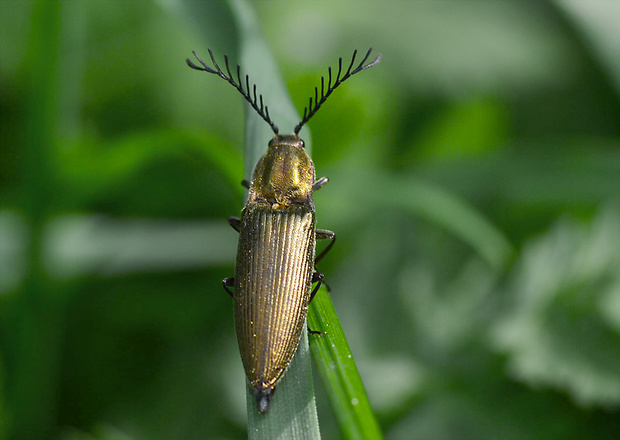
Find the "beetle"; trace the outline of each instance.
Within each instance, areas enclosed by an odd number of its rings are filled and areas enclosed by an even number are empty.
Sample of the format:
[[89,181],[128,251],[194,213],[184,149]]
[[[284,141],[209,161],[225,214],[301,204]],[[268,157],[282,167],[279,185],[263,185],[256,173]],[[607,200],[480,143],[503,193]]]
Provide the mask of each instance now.
[[[298,134],[302,127],[319,109],[336,87],[355,74],[373,66],[381,60],[381,54],[365,65],[372,51],[371,47],[357,67],[353,68],[358,51],[354,51],[349,67],[343,75],[342,57],[340,58],[338,72],[332,85],[332,68],[328,69],[327,89],[325,89],[325,77],[321,77],[321,92],[316,86],[314,100],[310,97],[309,106],[305,108],[302,119],[290,135],[281,135],[269,115],[268,107],[263,105],[262,95],[257,99],[256,84],[251,95],[249,76],[245,74],[245,89],[237,64],[236,81],[230,69],[228,55],[224,56],[226,72],[222,70],[216,61],[212,51],[208,50],[213,66],[209,66],[193,51],[200,67],[187,58],[187,65],[193,69],[217,75],[235,87],[273,130],[274,138],[269,142],[267,152],[257,163],[251,181],[242,182],[250,191],[240,218],[231,216],[228,221],[239,234],[239,238],[234,277],[223,279],[223,287],[233,299],[235,325],[239,348],[245,372],[256,399],[258,412],[263,414],[267,411],[276,386],[296,352],[306,319],[308,307],[323,281],[323,275],[316,270],[316,265],[334,245],[336,236],[332,231],[316,229],[315,210],[312,194],[328,182],[326,177],[315,180],[315,168]],[[315,258],[316,239],[331,239],[327,247]]]

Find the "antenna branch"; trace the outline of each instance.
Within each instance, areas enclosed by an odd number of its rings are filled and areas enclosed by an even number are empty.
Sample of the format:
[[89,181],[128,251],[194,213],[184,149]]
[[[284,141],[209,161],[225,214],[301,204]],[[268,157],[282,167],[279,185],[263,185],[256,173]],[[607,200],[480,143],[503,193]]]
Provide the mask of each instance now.
[[381,61],[382,55],[378,54],[374,59],[367,64],[365,64],[371,53],[374,48],[371,47],[356,68],[353,68],[357,54],[357,49],[353,53],[352,58],[345,74],[341,76],[342,72],[342,58],[339,58],[338,67],[338,72],[332,85],[332,68],[328,67],[328,73],[327,90],[325,90],[325,77],[321,77],[321,91],[319,99],[318,87],[315,87],[314,102],[311,96],[309,100],[309,106],[304,109],[302,120],[295,128],[294,133],[297,135],[305,123],[319,110],[322,105],[336,88],[351,76],[361,71],[369,68],[375,65]]
[[230,68],[228,55],[224,55],[226,74],[217,63],[211,49],[208,50],[214,68],[212,68],[201,59],[195,51],[192,52],[201,66],[196,65],[188,58],[186,61],[189,67],[196,70],[203,71],[214,74],[225,80],[238,90],[255,111],[269,124],[276,136],[279,130],[271,119],[269,115],[268,107],[263,105],[263,96],[257,93],[257,88],[255,84],[252,87],[250,84],[249,75],[245,74],[245,89],[244,89],[240,71],[240,65],[237,65],[236,73],[237,81],[234,78]]

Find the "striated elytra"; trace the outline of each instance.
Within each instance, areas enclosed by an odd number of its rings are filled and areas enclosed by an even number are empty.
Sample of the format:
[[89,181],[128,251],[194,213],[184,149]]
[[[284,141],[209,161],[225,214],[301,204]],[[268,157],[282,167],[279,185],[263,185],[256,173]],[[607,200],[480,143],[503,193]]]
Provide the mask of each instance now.
[[[250,183],[243,181],[249,189],[249,196],[240,218],[230,216],[229,223],[239,234],[239,239],[234,277],[223,280],[224,289],[233,297],[235,326],[239,348],[246,375],[255,396],[259,413],[267,412],[276,386],[295,354],[305,323],[309,304],[322,283],[323,275],[315,270],[316,264],[331,248],[335,241],[335,233],[316,229],[313,193],[329,181],[324,177],[315,181],[315,168],[298,134],[302,127],[318,110],[335,88],[351,76],[378,63],[381,59],[381,54],[366,64],[371,48],[356,68],[352,68],[358,51],[354,51],[348,70],[343,71],[342,58],[339,59],[338,74],[332,79],[332,68],[328,69],[327,88],[325,78],[321,78],[321,90],[315,89],[314,105],[312,97],[292,135],[279,135],[260,94],[257,100],[256,85],[251,96],[248,75],[243,82],[238,65],[234,78],[225,55],[225,72],[217,63],[210,48],[209,54],[214,67],[209,66],[194,53],[201,67],[186,59],[191,68],[218,75],[236,88],[257,112],[271,127],[275,136],[269,143],[267,152],[257,163]],[[329,245],[315,258],[316,239],[330,239]]]

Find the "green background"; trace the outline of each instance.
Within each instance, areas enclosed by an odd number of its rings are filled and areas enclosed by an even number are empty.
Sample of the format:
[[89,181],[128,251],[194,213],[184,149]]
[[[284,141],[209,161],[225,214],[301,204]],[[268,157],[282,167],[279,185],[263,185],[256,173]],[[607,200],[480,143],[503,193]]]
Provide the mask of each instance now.
[[[387,439],[614,439],[620,431],[620,75],[620,7],[613,1],[513,1],[371,1],[253,2],[264,32],[300,113],[329,66],[373,45],[384,61],[339,88],[310,123],[316,172],[331,182],[315,195],[319,227],[337,232],[337,245],[320,264],[374,409]],[[238,33],[227,3],[179,1],[4,1],[0,10],[0,439],[175,439],[246,438],[244,379],[235,340],[230,299],[221,288],[221,279],[232,274],[237,235],[225,222],[228,215],[238,215],[243,203],[243,102],[222,80],[188,69],[184,59],[211,46],[219,60],[227,52],[235,65]],[[327,440],[340,434],[315,374],[321,432]]]

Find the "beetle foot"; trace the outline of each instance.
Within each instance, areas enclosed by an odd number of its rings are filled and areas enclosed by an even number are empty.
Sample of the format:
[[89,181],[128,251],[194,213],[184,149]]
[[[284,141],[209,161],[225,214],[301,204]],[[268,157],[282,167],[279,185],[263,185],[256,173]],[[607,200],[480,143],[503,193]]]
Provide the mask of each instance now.
[[310,334],[322,336],[320,335],[325,335],[328,333],[326,332],[325,332],[313,330],[308,326],[307,325],[307,329]]

